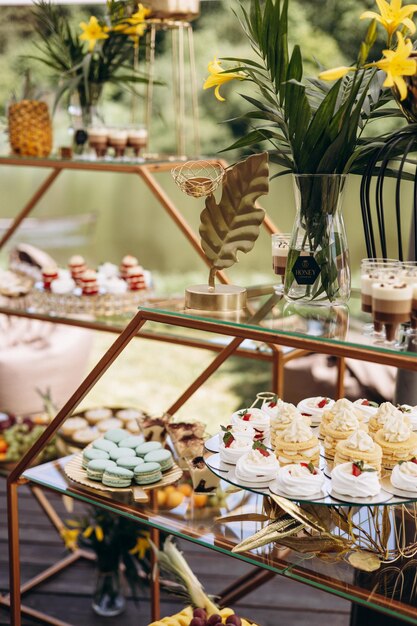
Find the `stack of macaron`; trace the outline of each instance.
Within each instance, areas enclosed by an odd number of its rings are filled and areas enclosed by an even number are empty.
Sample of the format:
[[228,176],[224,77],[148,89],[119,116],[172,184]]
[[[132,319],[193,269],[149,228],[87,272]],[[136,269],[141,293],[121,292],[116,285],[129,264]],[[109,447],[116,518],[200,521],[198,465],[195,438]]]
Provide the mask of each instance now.
[[173,458],[171,452],[163,448],[159,442],[144,442],[143,437],[132,435],[124,429],[116,428],[106,432],[103,438],[97,440],[83,451],[82,460],[82,467],[86,470],[87,476],[90,480],[100,482],[107,487],[120,488],[128,487],[134,482],[139,485],[147,485],[155,483],[162,479],[162,473],[167,471],[173,467]]

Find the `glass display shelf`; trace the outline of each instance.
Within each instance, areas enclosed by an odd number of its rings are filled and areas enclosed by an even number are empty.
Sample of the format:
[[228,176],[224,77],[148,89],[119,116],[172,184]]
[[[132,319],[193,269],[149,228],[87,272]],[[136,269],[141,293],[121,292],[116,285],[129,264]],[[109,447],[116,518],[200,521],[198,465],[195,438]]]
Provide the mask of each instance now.
[[370,315],[362,313],[360,309],[360,294],[354,291],[347,306],[336,306],[332,307],[291,303],[273,292],[273,286],[252,288],[248,293],[248,304],[246,309],[235,313],[215,313],[186,309],[178,301],[168,306],[141,306],[140,311],[145,319],[174,325],[180,327],[192,328],[260,341],[268,344],[275,344],[343,357],[354,358],[411,369],[417,369],[417,336],[409,333],[408,329],[400,328],[398,343],[389,343],[380,338],[376,339],[367,333],[367,327],[372,320]]
[[4,154],[0,155],[0,165],[14,165],[26,167],[61,167],[69,169],[94,169],[98,168],[103,169],[107,168],[109,169],[136,168],[139,166],[148,166],[168,165],[167,170],[174,163],[185,161],[185,159],[181,157],[173,155],[145,154],[145,158],[141,157],[136,158],[128,156],[117,158],[108,157],[100,158],[95,157],[93,151],[88,155],[74,155],[69,159],[62,158],[57,154],[51,155],[47,157],[28,157]]
[[[104,492],[89,490],[69,481],[64,472],[64,467],[70,456],[57,461],[48,463],[26,470],[23,475],[26,480],[50,490],[72,497],[87,504],[101,507],[149,526],[196,543],[206,548],[211,549],[328,592],[357,603],[363,604],[411,624],[417,624],[417,594],[415,582],[417,558],[401,558],[391,563],[383,563],[380,569],[371,573],[356,570],[343,558],[320,559],[309,554],[303,555],[298,552],[272,544],[241,554],[232,553],[232,549],[239,543],[262,528],[262,523],[247,521],[225,522],[217,519],[222,516],[264,512],[264,499],[262,495],[243,490],[231,490],[227,483],[221,482],[222,498],[217,494],[211,504],[199,509],[188,499],[175,508],[168,510],[158,507],[156,497],[152,498],[153,505],[133,503],[126,500],[126,496],[119,498],[106,496]],[[359,521],[365,530],[368,526],[367,508],[362,507],[353,514],[363,517]],[[416,525],[408,531],[415,540]],[[395,544],[395,533],[393,529],[389,544]],[[232,559],[229,566],[233,569]],[[392,507],[394,516],[396,507]]]

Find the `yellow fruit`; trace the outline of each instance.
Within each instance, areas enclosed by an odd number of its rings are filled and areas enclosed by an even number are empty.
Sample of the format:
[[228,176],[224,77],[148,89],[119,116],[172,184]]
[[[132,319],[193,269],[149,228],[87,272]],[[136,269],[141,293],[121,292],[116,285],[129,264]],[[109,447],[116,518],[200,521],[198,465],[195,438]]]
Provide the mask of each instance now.
[[166,504],[167,496],[166,492],[163,490],[159,489],[157,492],[157,501],[159,506],[163,506]]
[[176,488],[172,485],[166,486],[164,490],[166,494],[172,493],[172,492],[176,491]]
[[173,491],[167,495],[167,497],[165,505],[169,508],[174,508],[180,505],[183,501],[185,497],[184,494],[179,491]]
[[15,154],[22,156],[47,157],[50,153],[52,149],[52,127],[47,104],[41,101],[24,99],[21,101],[11,104],[8,111],[9,135],[9,139],[12,150]]
[[202,494],[194,493],[193,496],[193,502],[195,507],[198,508],[202,508],[207,505],[207,500],[208,498],[206,494]]
[[184,483],[185,484],[181,484],[178,486],[178,490],[183,493],[186,497],[190,497],[192,495],[193,491],[192,487],[190,484]]

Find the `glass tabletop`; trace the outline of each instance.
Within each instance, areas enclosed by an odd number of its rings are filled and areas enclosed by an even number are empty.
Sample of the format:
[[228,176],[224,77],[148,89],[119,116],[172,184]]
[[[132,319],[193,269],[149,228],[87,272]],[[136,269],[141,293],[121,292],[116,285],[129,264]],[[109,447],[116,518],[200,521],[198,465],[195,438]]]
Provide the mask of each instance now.
[[152,306],[144,305],[139,308],[151,320],[159,320],[179,326],[192,327],[219,332],[223,329],[226,334],[242,336],[271,343],[276,343],[338,355],[372,360],[376,362],[398,364],[408,362],[410,369],[417,367],[417,335],[413,334],[407,325],[399,326],[398,341],[390,343],[383,338],[374,336],[370,327],[372,322],[371,316],[361,311],[360,294],[354,292],[347,306],[324,306],[290,303],[280,296],[275,294],[272,286],[248,288],[248,304],[245,310],[232,313],[198,311],[184,308],[184,301],[179,301]]
[[[26,479],[41,486],[74,498],[88,504],[102,507],[150,526],[194,542],[209,549],[215,550],[263,568],[378,610],[412,624],[417,624],[416,559],[411,548],[415,548],[416,536],[415,520],[412,525],[410,513],[392,506],[390,527],[385,523],[383,533],[390,533],[386,543],[388,556],[398,542],[398,529],[401,525],[407,539],[408,550],[404,551],[404,556],[383,564],[378,570],[368,573],[354,568],[346,559],[347,555],[323,552],[323,559],[313,555],[310,548],[305,554],[274,543],[238,554],[231,551],[241,542],[262,528],[263,522],[253,521],[253,514],[265,514],[265,501],[262,495],[232,488],[223,482],[214,496],[206,496],[202,502],[190,497],[174,508],[168,509],[156,504],[164,498],[153,497],[150,504],[133,503],[129,495],[124,494],[119,497],[97,490],[90,490],[68,480],[63,468],[71,457],[67,457],[55,462],[47,463],[27,470],[23,475]],[[362,527],[364,547],[371,531],[371,510],[364,507],[358,510],[351,507],[343,507],[341,511],[351,514],[351,521]],[[225,516],[236,516],[235,521],[225,521]],[[252,514],[244,521],[240,520],[241,514]],[[335,522],[330,530],[335,534]],[[339,537],[343,537],[343,530],[339,529]],[[376,534],[371,540],[378,541]]]

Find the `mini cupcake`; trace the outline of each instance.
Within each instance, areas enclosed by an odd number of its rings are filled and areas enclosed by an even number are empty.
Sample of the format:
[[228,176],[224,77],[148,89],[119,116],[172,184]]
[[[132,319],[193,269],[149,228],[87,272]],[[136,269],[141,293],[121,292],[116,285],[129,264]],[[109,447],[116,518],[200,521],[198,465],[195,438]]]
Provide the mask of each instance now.
[[324,427],[324,448],[325,454],[328,459],[333,459],[335,454],[337,444],[341,441],[349,438],[353,433],[359,429],[367,430],[367,427],[358,420],[357,415],[353,409],[349,408],[350,409],[340,409],[333,418],[331,422]]
[[387,420],[394,416],[400,417],[401,413],[392,403],[388,402],[383,402],[379,407],[375,415],[370,418],[368,426],[370,434],[373,436],[377,432],[383,427]]
[[335,403],[335,401],[330,398],[318,396],[320,397],[312,397],[302,400],[297,404],[297,408],[303,416],[311,418],[311,425],[317,425],[320,423],[324,413],[332,409]]
[[410,425],[401,412],[398,411],[399,415],[394,415],[386,421],[382,429],[377,432],[374,438],[376,443],[381,446],[383,455],[382,462],[383,466],[387,469],[392,469],[400,461],[406,461],[410,460],[417,455],[417,434],[412,432]]
[[280,468],[277,479],[277,485],[279,490],[290,497],[300,497],[302,498],[314,496],[322,491],[324,484],[324,476],[321,471],[312,464],[300,463],[285,466]]
[[287,403],[282,403],[280,410],[277,414],[276,417],[271,420],[270,433],[271,431],[271,443],[272,447],[275,447],[277,437],[296,419],[301,419],[308,425],[310,425],[310,417],[303,416],[297,408],[293,404]]
[[243,455],[249,452],[252,448],[253,440],[247,437],[234,436],[231,432],[226,430],[223,435],[219,448],[220,452],[220,457],[223,462],[233,465],[235,465],[239,458]]
[[413,458],[412,460],[398,463],[393,469],[390,479],[392,486],[400,490],[408,492],[417,495],[417,459]]
[[281,466],[296,463],[311,463],[315,466],[319,464],[319,443],[318,439],[302,417],[293,420],[289,426],[276,437],[275,453]]
[[356,400],[353,404],[359,412],[363,419],[365,423],[369,422],[370,418],[375,416],[378,410],[379,406],[377,403],[369,401],[369,400],[361,398],[361,399]]
[[337,465],[348,462],[361,461],[374,468],[381,474],[382,451],[381,447],[363,430],[357,430],[346,439],[337,442],[334,460],[334,464]]
[[238,425],[242,423],[247,423],[252,426],[257,434],[262,434],[264,438],[268,438],[270,431],[270,416],[260,409],[252,408],[247,408],[233,413],[231,420],[232,425]]
[[378,476],[378,472],[372,467],[361,462],[355,463],[348,462],[335,466],[331,473],[332,490],[335,494],[346,495],[355,498],[364,498],[376,496],[381,491],[381,487]]
[[244,482],[257,484],[262,483],[267,483],[275,479],[278,473],[279,467],[278,461],[274,454],[268,450],[263,444],[256,442],[253,446],[252,450],[240,457],[236,463],[235,474],[236,478]]

